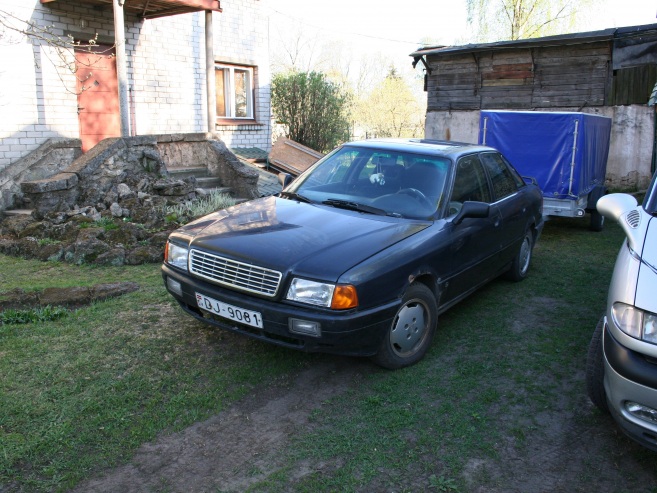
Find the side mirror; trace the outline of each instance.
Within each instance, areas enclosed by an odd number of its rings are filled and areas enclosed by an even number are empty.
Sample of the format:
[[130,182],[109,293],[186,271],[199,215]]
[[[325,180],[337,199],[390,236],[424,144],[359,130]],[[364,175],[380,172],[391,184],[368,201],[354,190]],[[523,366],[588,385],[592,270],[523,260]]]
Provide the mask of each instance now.
[[280,173],[278,176],[278,180],[280,184],[281,184],[283,188],[287,187],[293,180],[294,179],[290,174],[286,173]]
[[461,223],[465,218],[485,218],[489,217],[490,211],[490,205],[486,203],[482,202],[472,201],[467,201],[463,203],[461,210],[458,213],[453,220],[453,224],[457,225]]
[[641,249],[641,243],[645,237],[649,221],[647,220],[642,220],[642,216],[647,214],[638,204],[637,200],[631,195],[622,193],[613,193],[599,198],[596,205],[598,212],[606,218],[616,221],[620,226],[627,238],[630,248],[635,251]]

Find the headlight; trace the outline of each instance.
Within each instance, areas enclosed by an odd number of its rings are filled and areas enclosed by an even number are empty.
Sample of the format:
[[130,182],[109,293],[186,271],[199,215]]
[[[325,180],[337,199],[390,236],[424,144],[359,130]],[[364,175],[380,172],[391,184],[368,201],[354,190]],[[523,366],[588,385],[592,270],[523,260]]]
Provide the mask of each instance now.
[[336,309],[347,309],[352,308],[358,305],[358,300],[355,287],[350,285],[338,285],[327,283],[323,283],[297,278],[292,281],[286,297],[289,300],[319,306]]
[[633,337],[650,343],[657,344],[657,315],[653,313],[641,310],[633,306],[622,303],[615,303],[612,307],[612,314],[615,324],[625,333]]
[[181,269],[187,270],[188,260],[188,249],[170,242],[167,242],[166,250],[165,255],[165,260],[168,264]]

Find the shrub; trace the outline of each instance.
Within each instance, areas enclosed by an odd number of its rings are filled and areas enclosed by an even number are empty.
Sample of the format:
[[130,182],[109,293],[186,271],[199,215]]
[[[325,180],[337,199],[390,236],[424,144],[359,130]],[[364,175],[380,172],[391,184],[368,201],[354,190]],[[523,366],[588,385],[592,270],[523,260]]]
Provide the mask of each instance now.
[[0,325],[19,324],[35,323],[54,320],[64,317],[69,313],[66,308],[59,306],[52,307],[48,305],[44,307],[33,308],[21,310],[13,309],[7,309],[1,312],[0,313]]
[[192,202],[187,202],[171,206],[165,206],[163,212],[165,217],[168,222],[174,222],[183,223],[208,214],[231,206],[235,204],[235,199],[224,193],[214,191],[206,196]]

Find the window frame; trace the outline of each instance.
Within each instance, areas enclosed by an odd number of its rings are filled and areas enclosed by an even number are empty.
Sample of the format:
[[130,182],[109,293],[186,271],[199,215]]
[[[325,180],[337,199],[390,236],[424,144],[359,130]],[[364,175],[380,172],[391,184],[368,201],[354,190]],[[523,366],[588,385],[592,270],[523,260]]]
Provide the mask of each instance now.
[[[223,102],[227,115],[220,115],[217,110],[216,119],[217,124],[251,124],[256,122],[255,87],[256,71],[256,67],[252,66],[215,61],[215,77],[219,80],[220,76],[223,80],[224,94]],[[246,72],[247,87],[245,91],[247,116],[236,116],[237,106],[237,100],[235,88],[235,71],[241,71]],[[220,94],[217,90],[217,99],[216,106],[218,106]]]
[[[489,178],[491,191],[495,202],[498,202],[517,193],[523,187],[527,185],[515,169],[510,164],[500,152],[483,152],[479,155],[480,161],[484,168]],[[498,178],[503,177],[504,183]],[[506,182],[506,188],[502,186]]]
[[[483,195],[479,201],[489,204],[492,204],[496,201],[490,181],[490,177],[486,168],[482,162],[478,153],[462,155],[456,161],[454,168],[454,178],[450,194],[449,202],[455,201],[463,203],[464,201],[460,200],[462,197],[457,195],[457,190],[459,175],[459,171],[463,168],[463,164],[470,161],[469,166],[473,166],[478,169],[473,170],[477,176],[479,190]],[[459,200],[455,200],[457,197]]]

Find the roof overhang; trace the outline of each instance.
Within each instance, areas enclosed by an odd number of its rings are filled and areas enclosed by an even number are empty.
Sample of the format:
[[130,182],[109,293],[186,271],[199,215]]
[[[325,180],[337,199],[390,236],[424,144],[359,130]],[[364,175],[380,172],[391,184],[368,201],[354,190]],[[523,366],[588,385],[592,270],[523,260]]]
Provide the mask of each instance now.
[[[201,11],[222,11],[219,0],[119,0],[123,5],[125,11],[145,19],[155,18]],[[99,9],[112,9],[113,5],[113,0],[40,0],[42,4],[52,6],[67,4],[84,4],[93,6]]]

